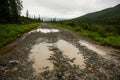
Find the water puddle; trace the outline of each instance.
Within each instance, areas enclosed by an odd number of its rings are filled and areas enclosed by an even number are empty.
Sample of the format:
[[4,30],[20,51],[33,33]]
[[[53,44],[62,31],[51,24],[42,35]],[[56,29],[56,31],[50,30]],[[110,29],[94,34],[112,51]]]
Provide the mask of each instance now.
[[82,54],[80,54],[79,49],[75,47],[75,46],[68,42],[63,40],[59,40],[56,44],[57,48],[61,50],[63,53],[65,55],[69,58],[75,58],[74,64],[79,65],[83,70],[85,67],[84,58]]
[[52,61],[48,60],[50,58],[51,54],[54,54],[54,52],[55,51],[51,50],[53,46],[58,48],[58,49],[64,53],[62,54],[68,57],[68,58],[72,59],[74,58],[75,60],[73,61],[75,62],[70,64],[75,64],[80,66],[81,69],[84,69],[85,67],[84,58],[82,54],[80,54],[79,49],[78,50],[75,46],[68,42],[63,40],[58,40],[58,42],[51,44],[53,43],[41,42],[33,46],[30,52],[31,54],[29,56],[29,61],[33,61],[33,65],[32,66],[35,71],[35,75],[36,74],[43,72],[47,69],[52,70],[54,69],[54,66]]
[[97,53],[103,57],[107,59],[110,59],[110,56],[106,54],[110,54],[112,50],[106,48],[99,45],[94,44],[86,41],[81,40],[79,41],[80,45],[85,46],[89,49]]
[[55,33],[59,32],[59,29],[48,29],[42,28],[38,28],[36,29],[35,29],[31,31],[30,30],[27,34],[26,32],[22,37],[22,40],[26,38],[26,36],[31,35],[29,34],[38,32],[45,33]]
[[38,29],[30,31],[29,33],[39,32],[44,33],[55,33],[60,31],[57,29],[48,29],[38,28]]
[[45,43],[42,43],[38,44],[32,47],[31,52],[30,56],[29,54],[29,59],[33,61],[35,63],[32,65],[35,70],[35,74],[36,72],[37,74],[44,71],[44,69],[45,69],[49,68],[47,69],[52,70],[53,69],[53,65],[52,62],[51,62],[48,60],[47,60],[50,56],[52,53],[53,52],[49,51],[48,47],[50,44]]

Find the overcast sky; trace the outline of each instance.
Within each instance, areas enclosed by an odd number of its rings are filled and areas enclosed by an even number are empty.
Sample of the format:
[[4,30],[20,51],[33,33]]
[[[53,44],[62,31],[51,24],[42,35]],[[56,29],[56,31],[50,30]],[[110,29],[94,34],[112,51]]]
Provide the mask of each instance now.
[[88,13],[101,10],[106,8],[116,6],[114,5],[120,4],[120,0],[23,0],[23,7],[24,7],[22,11],[22,15],[25,15],[26,14],[26,10],[30,11],[29,12],[29,14],[38,16],[39,14],[42,17],[46,17],[55,18],[53,17],[60,18],[74,18]]

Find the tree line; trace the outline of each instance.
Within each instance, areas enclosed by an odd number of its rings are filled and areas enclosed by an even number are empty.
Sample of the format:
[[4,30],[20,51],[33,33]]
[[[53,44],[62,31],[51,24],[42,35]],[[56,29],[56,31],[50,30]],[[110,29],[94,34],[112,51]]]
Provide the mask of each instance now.
[[21,16],[21,19],[22,23],[26,23],[37,22],[42,22],[42,20],[40,16],[40,14],[37,18],[34,14],[34,16],[31,16],[28,10],[26,12],[26,16],[24,17],[25,16]]
[[22,16],[21,15],[21,11],[23,7],[22,2],[21,0],[0,0],[0,23],[5,24],[9,23],[13,23],[18,24],[23,23],[36,22],[41,21],[39,16],[39,18],[33,17],[35,18],[30,18],[29,15],[28,9],[26,12],[26,17]]
[[23,7],[22,5],[22,1],[20,0],[0,0],[0,23],[19,23],[20,21],[20,17],[21,11]]

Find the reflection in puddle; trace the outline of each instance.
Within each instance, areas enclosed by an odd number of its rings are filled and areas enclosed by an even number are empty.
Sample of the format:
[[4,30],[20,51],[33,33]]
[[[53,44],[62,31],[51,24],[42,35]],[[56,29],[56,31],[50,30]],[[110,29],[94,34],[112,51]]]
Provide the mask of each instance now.
[[37,29],[37,31],[39,31],[43,33],[47,33],[54,32],[59,32],[59,30],[57,29]]
[[30,31],[29,33],[39,32],[46,33],[59,32],[59,30],[57,29],[46,29],[38,28],[38,29]]
[[89,49],[97,53],[103,57],[107,59],[108,59],[112,58],[107,54],[110,54],[112,50],[106,48],[92,43],[86,41],[80,40],[79,43],[83,46],[85,46]]
[[45,33],[55,33],[59,32],[59,29],[49,29],[37,28],[39,29],[35,29],[31,31],[30,31],[27,33],[23,35],[22,40],[26,38],[26,36],[31,35],[29,34],[38,32]]
[[99,49],[94,45],[89,43],[90,42],[83,41],[79,41],[80,44],[87,47],[88,49],[92,50],[101,55],[105,55],[103,51]]
[[43,68],[49,68],[51,71],[53,68],[53,64],[48,60],[47,59],[51,56],[49,55],[53,52],[49,51],[49,50],[47,46],[51,45],[46,43],[45,43],[42,43],[38,44],[34,46],[33,47],[31,51],[32,55],[31,53],[29,57],[31,61],[32,59],[34,61],[33,68],[34,68],[36,73],[38,73],[44,71]]
[[[80,54],[78,49],[74,46],[68,42],[67,42],[63,40],[59,40],[56,44],[57,48],[61,50],[62,51],[64,55],[68,56],[68,58],[75,58],[74,64],[81,66],[81,68],[85,68],[84,58],[82,54]],[[78,53],[79,53],[79,54],[78,55]]]
[[85,68],[84,58],[83,55],[79,53],[79,49],[78,49],[74,46],[68,42],[67,42],[63,40],[57,40],[59,41],[53,44],[51,43],[52,44],[44,42],[37,44],[33,46],[30,52],[32,53],[29,55],[29,60],[34,62],[33,65],[32,65],[35,71],[35,74],[41,73],[41,72],[45,71],[45,67],[46,68],[50,70],[53,70],[54,66],[52,62],[53,61],[47,60],[50,58],[51,54],[54,54],[53,50],[49,50],[54,48],[51,47],[54,46],[52,47],[56,47],[61,51],[63,52],[63,56],[64,55],[71,59],[75,58],[74,63],[70,63],[73,64],[75,64],[80,66],[82,70],[83,69]]

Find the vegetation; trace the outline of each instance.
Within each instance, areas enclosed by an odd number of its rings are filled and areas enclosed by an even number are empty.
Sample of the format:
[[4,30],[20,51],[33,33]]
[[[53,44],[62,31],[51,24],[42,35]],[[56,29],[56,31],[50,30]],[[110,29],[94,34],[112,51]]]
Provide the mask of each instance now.
[[0,23],[20,23],[20,16],[22,8],[22,1],[20,0],[0,0],[0,9],[1,7],[0,12]]
[[67,28],[68,29],[76,32],[85,36],[92,38],[92,39],[100,42],[104,44],[110,45],[115,47],[120,48],[120,4],[114,7],[110,8],[100,11],[92,13],[90,13],[86,15],[70,20],[56,22],[52,22],[52,24],[63,28]]
[[76,32],[79,34],[81,34],[88,37],[92,38],[92,39],[100,42],[104,44],[110,45],[118,48],[119,46],[120,48],[120,34],[119,29],[120,31],[120,26],[116,25],[104,25],[89,23],[80,23],[78,24],[74,22],[57,22],[55,23],[56,22],[52,23],[53,25],[68,29]]
[[92,23],[105,24],[110,24],[114,25],[119,24],[120,26],[120,4],[118,5],[117,6],[106,9],[105,9],[101,11],[96,12],[87,14],[83,16],[70,20],[70,21],[81,22],[87,22]]
[[[72,30],[76,32],[85,36],[87,36],[93,39],[94,40],[102,42],[104,44],[106,44],[111,45],[116,47],[120,47],[120,4],[114,7],[110,8],[100,11],[92,13],[90,13],[86,15],[70,20],[65,21],[61,21],[55,22],[58,20],[53,18],[52,23],[55,25]],[[37,26],[39,24],[35,22],[39,22],[41,21],[40,16],[37,19],[34,15],[34,18],[30,18],[28,9],[26,12],[26,17],[22,16],[20,16],[22,8],[23,8],[21,0],[0,0],[0,24],[0,46],[1,46],[13,40],[17,37],[17,35],[29,30]]]
[[5,25],[1,24],[0,25],[0,47],[14,40],[18,37],[20,37],[17,35],[20,35],[27,31],[28,31],[38,26],[40,23],[32,23],[30,24],[19,25],[17,24],[3,24]]
[[39,21],[40,22],[41,21],[40,18],[30,18],[28,10],[26,12],[26,17],[22,16],[21,15],[21,11],[23,7],[22,5],[22,1],[20,0],[0,0],[0,23],[3,24],[20,24],[34,22],[38,22]]
[[26,13],[26,17],[22,16],[21,15],[21,11],[23,7],[22,5],[22,1],[20,0],[0,0],[0,47],[10,42],[18,37],[18,35],[19,35],[38,26],[41,20],[39,19],[41,18],[31,18],[29,17],[29,13],[27,9]]

